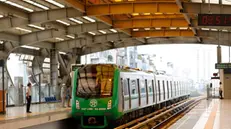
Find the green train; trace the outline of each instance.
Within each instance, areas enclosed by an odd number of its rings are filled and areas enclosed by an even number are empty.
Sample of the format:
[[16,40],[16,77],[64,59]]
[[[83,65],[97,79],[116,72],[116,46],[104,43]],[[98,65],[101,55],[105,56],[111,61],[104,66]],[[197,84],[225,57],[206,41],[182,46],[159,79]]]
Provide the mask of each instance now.
[[150,71],[142,71],[134,69],[126,68],[119,68],[118,66],[111,64],[90,64],[88,65],[84,65],[73,71],[72,81],[73,85],[72,96],[72,116],[77,119],[81,121],[81,126],[84,128],[104,128],[109,126],[107,125],[117,125],[122,124],[159,109],[189,97],[188,81],[184,79],[175,77],[160,75],[156,75]]

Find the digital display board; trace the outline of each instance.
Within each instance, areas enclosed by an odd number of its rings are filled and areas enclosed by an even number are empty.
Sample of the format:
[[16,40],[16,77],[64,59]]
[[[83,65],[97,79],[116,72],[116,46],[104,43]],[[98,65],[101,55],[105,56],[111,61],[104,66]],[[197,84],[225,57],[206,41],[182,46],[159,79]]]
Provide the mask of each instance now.
[[198,26],[231,26],[231,14],[198,14]]
[[231,63],[216,63],[215,65],[215,69],[231,69]]

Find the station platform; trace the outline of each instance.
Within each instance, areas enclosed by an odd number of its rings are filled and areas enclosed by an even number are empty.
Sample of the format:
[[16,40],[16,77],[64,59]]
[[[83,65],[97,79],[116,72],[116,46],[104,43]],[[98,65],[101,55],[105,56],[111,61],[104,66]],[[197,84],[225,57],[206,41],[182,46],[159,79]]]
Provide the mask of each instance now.
[[223,99],[222,100],[218,99],[212,99],[210,100],[203,100],[196,106],[190,111],[172,125],[171,125],[169,129],[231,129],[231,100],[227,100]]
[[35,104],[31,105],[31,109],[32,113],[26,113],[26,106],[14,107],[10,107],[6,108],[6,114],[1,114],[0,117],[0,129],[19,129],[31,126],[48,123],[48,122],[52,122],[61,120],[69,118],[70,116],[69,114],[71,110],[71,108],[63,108],[60,103],[52,103],[50,104]]

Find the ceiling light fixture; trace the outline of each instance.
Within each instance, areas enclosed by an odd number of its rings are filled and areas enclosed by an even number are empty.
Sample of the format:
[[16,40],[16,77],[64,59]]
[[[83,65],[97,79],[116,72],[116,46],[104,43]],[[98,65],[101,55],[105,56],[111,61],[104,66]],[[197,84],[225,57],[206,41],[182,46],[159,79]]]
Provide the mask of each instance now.
[[96,35],[96,34],[92,32],[88,32],[89,34]]
[[154,28],[157,30],[161,30],[161,28]]
[[15,6],[15,7],[23,9],[30,12],[33,12],[33,10],[29,8],[27,8],[23,6],[10,1],[6,1],[4,2],[10,5]]
[[49,10],[49,8],[43,5],[30,0],[23,0],[23,1],[38,7],[44,9],[45,10]]
[[178,29],[184,30],[188,29],[188,27],[181,27]]
[[170,27],[171,30],[177,29],[177,27]]
[[108,32],[102,31],[104,30],[99,30],[100,33],[105,34]]
[[91,22],[95,22],[95,20],[89,17],[85,16],[83,16],[83,18]]
[[31,49],[38,50],[41,48],[30,46],[24,45],[20,47]]
[[65,6],[53,0],[44,0],[52,4],[61,8],[64,8]]
[[132,13],[133,16],[138,16],[140,14],[138,13]]
[[42,30],[45,30],[45,28],[44,28],[36,25],[30,24],[27,26],[31,27]]
[[118,31],[114,29],[109,29],[110,31],[116,33]]
[[150,13],[142,13],[145,15],[150,15]]
[[133,29],[133,31],[138,31],[140,29]]
[[75,39],[75,37],[70,35],[66,35],[68,38]]
[[3,18],[3,15],[0,15],[0,18]]
[[17,30],[28,32],[33,32],[31,30],[25,29],[24,28],[16,27]]
[[79,24],[83,24],[83,22],[74,18],[70,18],[68,19]]
[[65,55],[67,53],[59,51],[59,54],[64,54]]
[[64,41],[64,39],[56,37],[55,39],[60,41]]
[[55,20],[58,22],[65,25],[69,26],[70,24],[61,20]]
[[150,30],[150,28],[144,28],[144,30]]

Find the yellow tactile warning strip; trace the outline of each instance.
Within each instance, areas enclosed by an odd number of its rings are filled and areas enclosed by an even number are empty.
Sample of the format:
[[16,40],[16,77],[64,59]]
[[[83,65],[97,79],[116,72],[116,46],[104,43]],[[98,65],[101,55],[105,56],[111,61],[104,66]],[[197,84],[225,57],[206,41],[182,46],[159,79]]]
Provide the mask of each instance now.
[[210,114],[205,126],[204,129],[213,129],[214,123],[216,117],[216,113],[218,108],[218,103],[215,103]]

